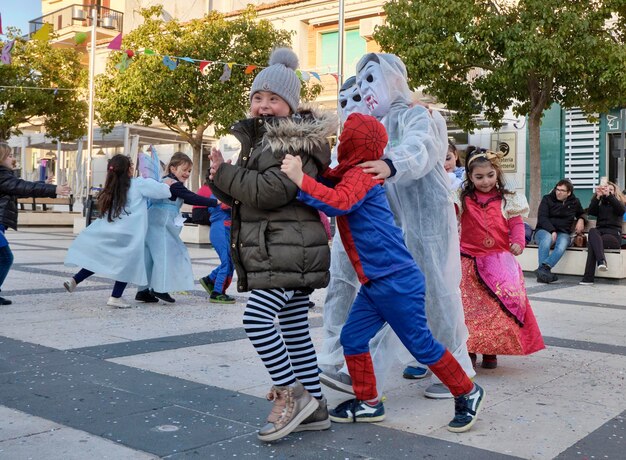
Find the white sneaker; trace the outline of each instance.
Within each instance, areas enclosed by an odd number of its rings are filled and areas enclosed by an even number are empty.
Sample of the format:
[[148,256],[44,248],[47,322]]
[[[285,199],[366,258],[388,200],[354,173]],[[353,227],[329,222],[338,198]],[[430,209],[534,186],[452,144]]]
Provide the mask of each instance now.
[[424,393],[426,398],[435,399],[450,399],[454,397],[448,388],[442,383],[433,383],[428,387],[426,389]]
[[594,282],[585,281],[581,281],[577,284],[582,285],[594,285]]
[[122,297],[117,298],[110,296],[107,302],[107,306],[110,306],[115,308],[124,309],[131,308],[131,305],[127,303],[126,302]]
[[605,261],[602,261],[602,262],[598,264],[598,270],[601,271],[605,272],[608,271],[608,267]]
[[65,280],[63,283],[64,288],[69,292],[74,292],[74,291],[76,288],[77,284],[74,278],[72,278]]

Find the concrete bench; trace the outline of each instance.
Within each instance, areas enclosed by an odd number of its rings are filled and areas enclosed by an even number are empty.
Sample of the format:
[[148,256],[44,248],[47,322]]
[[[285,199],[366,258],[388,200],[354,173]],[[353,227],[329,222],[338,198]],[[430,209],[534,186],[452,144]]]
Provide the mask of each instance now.
[[209,231],[210,227],[206,225],[190,224],[185,223],[183,227],[180,236],[184,243],[201,244],[210,244]]
[[[193,224],[184,224],[180,234],[181,239],[184,243],[197,244],[210,244],[209,230],[209,226]],[[80,233],[85,227],[86,222],[84,217],[76,217],[73,222],[73,233],[76,234]]]
[[47,211],[48,210],[47,206],[52,205],[65,205],[69,207],[69,211],[73,213],[74,197],[75,196],[71,195],[67,197],[48,198],[46,197],[38,197],[18,198],[17,201],[20,207],[20,210],[24,210],[26,204],[31,205],[32,211],[37,211],[37,205],[40,205],[43,211]]
[[[552,270],[554,274],[575,275],[582,276],[584,271],[587,255],[587,248],[568,247],[563,256]],[[605,256],[607,263],[608,271],[604,272],[596,270],[595,277],[621,279],[626,278],[626,249],[605,249]],[[524,271],[533,271],[537,269],[538,265],[538,247],[534,244],[529,244],[521,255],[516,257]],[[590,220],[585,229],[586,234],[590,228],[595,227],[596,221]],[[526,222],[534,228],[536,223],[536,219],[527,219]],[[626,222],[624,222],[621,233],[626,234]]]

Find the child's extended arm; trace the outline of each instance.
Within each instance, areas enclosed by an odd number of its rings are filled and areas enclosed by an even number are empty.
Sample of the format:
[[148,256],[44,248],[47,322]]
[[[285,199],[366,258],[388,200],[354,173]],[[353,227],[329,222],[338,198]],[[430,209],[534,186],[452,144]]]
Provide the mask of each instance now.
[[[211,177],[213,181],[211,187],[217,197],[223,199],[218,193],[218,189],[224,194],[230,196],[233,200],[237,200],[259,209],[275,209],[283,206],[296,198],[299,188],[282,174],[279,168],[279,163],[262,171],[257,171],[234,165],[219,161],[221,156],[212,156],[212,160],[216,163],[211,166]],[[225,200],[229,204],[233,203]]]
[[11,174],[7,174],[0,179],[0,193],[11,195],[18,197],[55,197],[58,195],[68,195],[70,191],[70,188],[64,185],[57,186],[50,184],[46,184],[39,182],[34,182],[26,181],[16,177]]
[[207,198],[192,192],[185,187],[181,182],[174,182],[170,187],[171,194],[173,198],[182,198],[185,203],[191,205],[211,207],[217,206],[217,200],[214,198]]
[[303,173],[301,158],[287,154],[280,169],[301,189],[298,199],[330,216],[347,214],[355,209],[360,205],[370,189],[381,182],[373,179],[371,175],[364,173],[361,169],[354,167],[346,172],[339,183],[332,189],[318,182],[311,177]]
[[154,199],[163,199],[171,197],[169,181],[159,182],[153,179],[140,177],[133,179],[137,185],[139,191],[144,197]]
[[520,255],[523,251],[525,247],[525,229],[523,219],[520,215],[513,217],[508,219],[509,234],[510,242],[510,252],[515,255]]

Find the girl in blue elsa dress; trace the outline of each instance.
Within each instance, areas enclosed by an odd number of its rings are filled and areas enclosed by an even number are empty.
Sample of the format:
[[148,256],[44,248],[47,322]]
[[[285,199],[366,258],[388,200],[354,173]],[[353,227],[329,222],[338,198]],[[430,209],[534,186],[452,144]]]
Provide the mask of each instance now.
[[171,197],[158,200],[152,200],[148,213],[149,226],[146,236],[146,253],[145,262],[148,281],[138,288],[136,300],[147,302],[156,302],[160,299],[172,303],[176,301],[168,292],[190,290],[194,288],[194,278],[189,254],[180,236],[184,220],[181,216],[180,210],[183,203],[202,206],[213,207],[217,205],[217,199],[203,197],[192,192],[183,185],[191,174],[193,163],[189,156],[181,152],[176,152],[172,157],[166,168],[166,175],[164,179],[170,179],[174,182],[170,187]]

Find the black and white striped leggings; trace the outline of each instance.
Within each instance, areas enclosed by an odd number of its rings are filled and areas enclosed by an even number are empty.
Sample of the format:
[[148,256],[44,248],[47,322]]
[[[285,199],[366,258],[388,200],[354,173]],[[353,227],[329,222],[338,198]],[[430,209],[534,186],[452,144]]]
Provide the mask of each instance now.
[[[243,315],[243,324],[247,335],[263,362],[275,386],[282,386],[292,384],[298,379],[314,398],[322,399],[316,354],[310,335],[308,322],[309,296],[298,291],[287,291],[283,289],[252,290]],[[277,316],[280,329],[280,334],[274,322]]]

